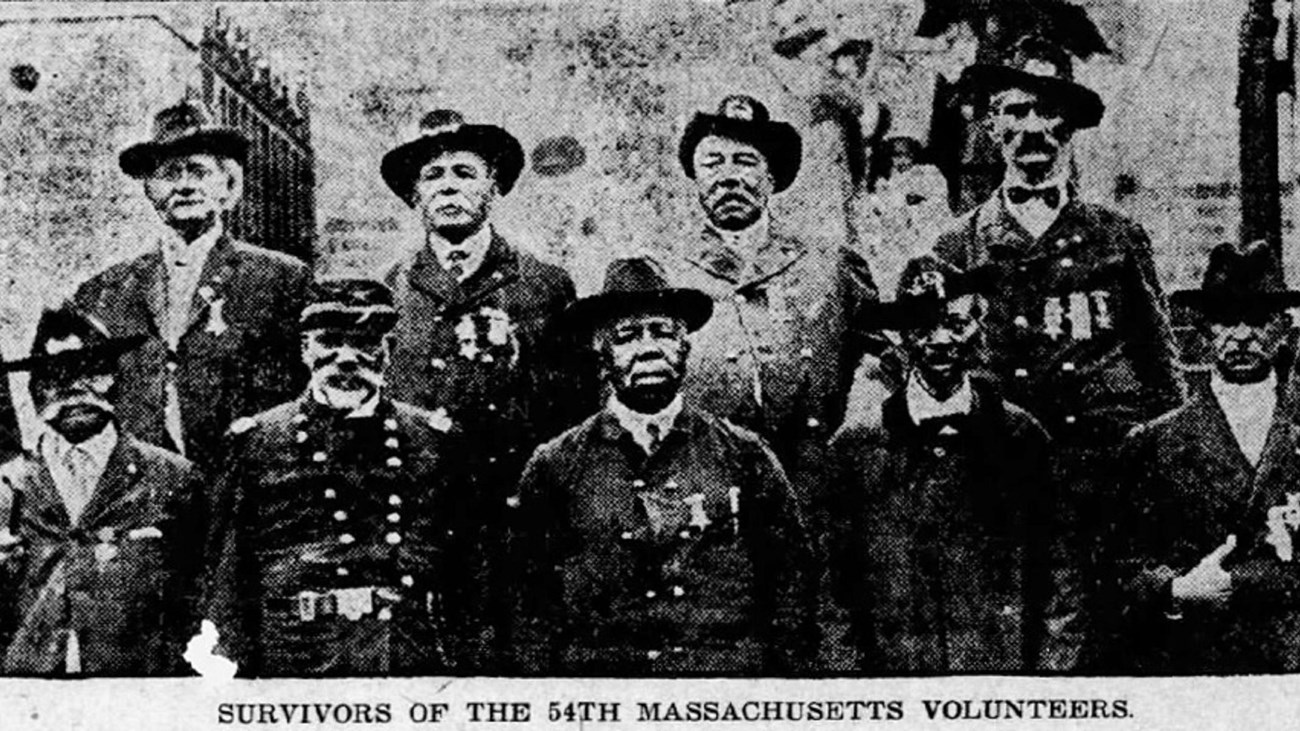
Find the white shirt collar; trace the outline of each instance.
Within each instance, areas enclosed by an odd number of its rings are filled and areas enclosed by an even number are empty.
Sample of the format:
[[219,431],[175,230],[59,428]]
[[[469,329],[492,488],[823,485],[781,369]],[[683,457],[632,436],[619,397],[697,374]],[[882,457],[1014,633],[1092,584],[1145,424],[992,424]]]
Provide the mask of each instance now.
[[[111,456],[119,441],[119,433],[111,421],[103,430],[80,444],[73,444],[55,430],[47,426],[42,430],[38,442],[38,448],[49,470],[57,490],[74,523],[79,519],[101,479]],[[89,457],[85,475],[72,475],[65,459],[73,449],[80,449]]]
[[1071,197],[1066,179],[1062,177],[1036,186],[1014,186],[1029,188],[1033,190],[1046,190],[1055,188],[1059,192],[1060,205],[1053,209],[1038,199],[1033,199],[1020,204],[1014,204],[1008,199],[1007,189],[1012,186],[1008,181],[1004,181],[999,191],[1003,204],[1012,217],[1036,239],[1042,236],[1058,217]]
[[972,406],[972,393],[969,378],[964,379],[962,384],[952,396],[945,400],[940,401],[931,394],[920,381],[914,372],[909,376],[906,388],[906,401],[909,413],[914,423],[918,424],[927,419],[970,413]]
[[220,239],[224,231],[222,224],[218,221],[212,228],[191,242],[187,242],[174,232],[162,237],[159,242],[164,260],[169,268],[186,267],[193,267],[201,269],[206,260],[207,256]]
[[465,252],[467,257],[458,261],[463,271],[457,281],[464,281],[474,274],[484,263],[492,240],[493,230],[490,223],[486,223],[476,232],[456,246],[432,230],[426,234],[426,242],[444,269],[450,269],[453,263],[448,258],[450,253],[457,250]]
[[611,395],[608,401],[608,408],[622,427],[630,433],[636,443],[649,454],[654,440],[650,434],[650,426],[654,425],[658,432],[658,439],[662,440],[670,431],[684,406],[680,392],[667,407],[654,414],[645,414],[632,410],[620,402],[615,395]]
[[1277,378],[1272,372],[1263,382],[1245,384],[1235,384],[1224,381],[1217,372],[1212,375],[1210,383],[1211,390],[1222,409],[1242,451],[1253,464],[1258,464],[1272,421],[1277,399]]

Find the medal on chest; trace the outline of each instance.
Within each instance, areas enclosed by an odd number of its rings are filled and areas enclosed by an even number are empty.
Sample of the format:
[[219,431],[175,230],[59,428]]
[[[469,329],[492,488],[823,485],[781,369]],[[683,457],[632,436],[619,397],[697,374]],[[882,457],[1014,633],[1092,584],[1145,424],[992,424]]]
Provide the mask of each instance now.
[[1293,559],[1293,535],[1300,527],[1300,493],[1286,493],[1286,504],[1270,507],[1267,513],[1266,524],[1268,531],[1264,541],[1273,546],[1279,560],[1290,563]]

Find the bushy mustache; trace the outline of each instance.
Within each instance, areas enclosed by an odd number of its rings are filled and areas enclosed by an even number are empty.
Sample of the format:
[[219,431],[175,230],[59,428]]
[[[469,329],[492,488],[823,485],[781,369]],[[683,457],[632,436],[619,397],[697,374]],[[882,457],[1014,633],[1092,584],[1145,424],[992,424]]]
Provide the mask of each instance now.
[[78,394],[65,397],[58,397],[42,409],[39,415],[43,421],[50,421],[59,417],[64,410],[82,407],[96,408],[112,415],[115,410],[113,404],[103,398],[86,394]]

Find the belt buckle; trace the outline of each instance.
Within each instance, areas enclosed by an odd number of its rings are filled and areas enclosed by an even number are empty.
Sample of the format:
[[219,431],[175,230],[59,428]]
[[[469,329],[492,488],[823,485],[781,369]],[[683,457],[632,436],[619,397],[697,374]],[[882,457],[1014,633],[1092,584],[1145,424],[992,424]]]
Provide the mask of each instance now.
[[303,622],[312,622],[316,617],[316,600],[320,595],[310,591],[302,591],[296,596],[299,620]]
[[352,621],[357,621],[363,616],[374,611],[373,590],[372,586],[363,588],[341,589],[332,591],[337,601],[337,613]]

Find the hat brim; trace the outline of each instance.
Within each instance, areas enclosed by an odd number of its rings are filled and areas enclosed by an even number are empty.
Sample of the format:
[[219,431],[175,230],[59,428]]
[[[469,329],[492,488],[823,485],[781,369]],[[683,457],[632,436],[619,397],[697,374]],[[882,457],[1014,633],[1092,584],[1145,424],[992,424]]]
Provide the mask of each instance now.
[[397,311],[389,309],[385,311],[370,311],[366,312],[348,311],[331,311],[306,314],[300,320],[299,329],[304,332],[325,329],[362,331],[378,333],[386,333],[392,330],[398,319]]
[[802,161],[802,140],[796,129],[788,123],[772,121],[760,122],[742,120],[711,114],[698,113],[687,125],[679,146],[679,161],[686,175],[692,179],[696,178],[693,158],[695,149],[701,140],[711,135],[732,139],[752,145],[764,155],[772,175],[774,192],[781,192],[788,188],[796,178]]
[[712,298],[698,290],[683,288],[670,288],[659,290],[636,292],[612,292],[596,294],[576,301],[560,315],[558,324],[562,329],[575,334],[590,333],[614,319],[638,313],[662,313],[682,320],[689,332],[696,332],[711,319],[714,304]]
[[1217,313],[1233,313],[1245,311],[1274,310],[1279,311],[1300,306],[1300,291],[1289,290],[1270,292],[1259,292],[1229,296],[1207,292],[1201,289],[1178,290],[1170,295],[1170,303],[1175,308],[1192,310],[1203,315],[1211,315]]
[[115,370],[118,358],[142,344],[146,338],[142,335],[114,338],[110,341],[89,347],[53,354],[32,355],[18,360],[0,362],[0,373],[21,372],[37,372],[57,370],[74,373],[94,373],[111,372]]
[[211,154],[232,159],[246,167],[249,142],[240,132],[227,128],[215,128],[200,131],[165,142],[148,141],[135,144],[122,151],[119,156],[119,165],[123,172],[130,177],[138,179],[151,176],[160,162],[169,157],[194,154]]
[[1023,88],[1058,100],[1074,127],[1081,129],[1095,127],[1103,117],[1105,106],[1098,94],[1082,84],[1061,78],[1035,75],[1016,69],[994,64],[974,64],[963,71],[959,84],[968,93],[986,97],[1009,88]]
[[465,124],[454,130],[421,137],[398,146],[384,155],[381,164],[381,175],[391,190],[408,205],[412,205],[416,179],[421,168],[437,155],[450,150],[465,150],[479,155],[493,168],[498,189],[502,195],[509,194],[522,171],[525,158],[522,146],[516,138],[504,129],[493,125]]

